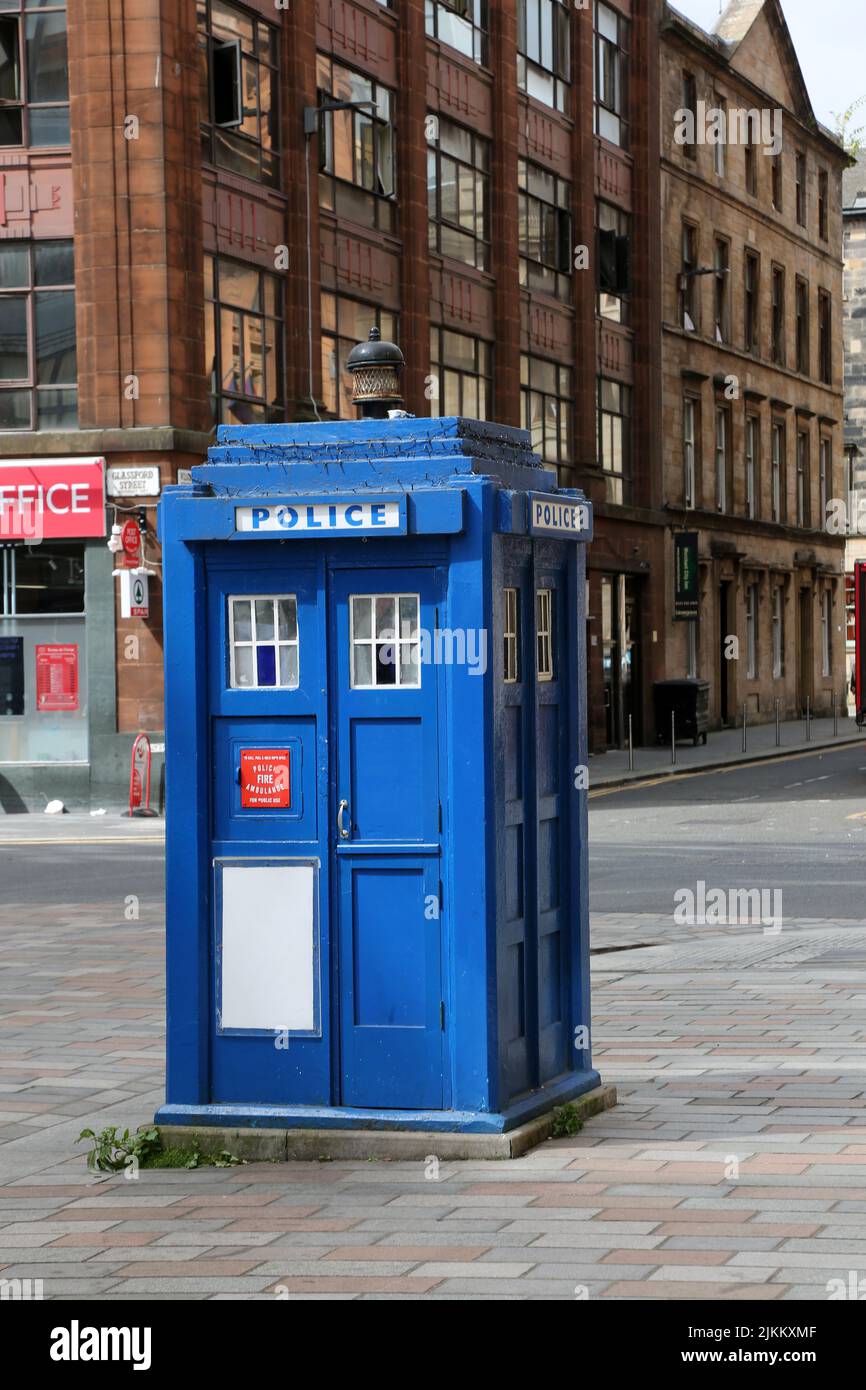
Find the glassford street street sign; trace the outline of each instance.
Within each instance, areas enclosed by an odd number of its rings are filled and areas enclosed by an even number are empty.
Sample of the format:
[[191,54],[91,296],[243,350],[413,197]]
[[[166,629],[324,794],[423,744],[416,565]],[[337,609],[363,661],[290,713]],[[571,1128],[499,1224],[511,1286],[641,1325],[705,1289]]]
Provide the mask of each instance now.
[[529,529],[531,535],[548,535],[586,541],[590,539],[590,510],[586,504],[550,495],[531,493],[529,499]]
[[284,535],[322,536],[379,533],[406,534],[405,500],[399,499],[361,500],[356,496],[349,498],[317,502],[302,500],[265,505],[236,507],[235,523],[237,532],[278,533]]

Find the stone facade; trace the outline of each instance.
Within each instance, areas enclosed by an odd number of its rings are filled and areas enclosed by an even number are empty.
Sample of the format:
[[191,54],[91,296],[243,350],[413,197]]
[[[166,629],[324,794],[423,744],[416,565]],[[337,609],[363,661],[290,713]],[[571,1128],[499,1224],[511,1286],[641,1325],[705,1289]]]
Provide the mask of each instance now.
[[[662,33],[662,155],[664,499],[667,518],[665,664],[668,677],[696,675],[709,680],[711,725],[756,721],[793,716],[807,708],[828,713],[835,697],[844,708],[845,667],[844,539],[826,527],[826,508],[844,486],[841,182],[847,156],[815,119],[777,0],[739,0],[728,8],[711,37],[669,9]],[[674,535],[684,530],[699,533],[700,618],[697,624],[673,621]],[[765,113],[762,130],[750,123],[751,151],[729,122],[740,112]],[[727,143],[712,144],[713,115],[722,108],[728,113]],[[690,108],[698,119],[693,139],[681,113]]]

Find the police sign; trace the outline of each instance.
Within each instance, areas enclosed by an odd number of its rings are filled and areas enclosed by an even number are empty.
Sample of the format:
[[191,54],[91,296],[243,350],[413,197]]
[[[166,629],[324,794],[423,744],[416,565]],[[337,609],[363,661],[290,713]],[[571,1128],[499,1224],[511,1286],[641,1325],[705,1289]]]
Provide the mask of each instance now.
[[528,500],[529,512],[529,531],[531,535],[548,535],[560,538],[566,537],[584,542],[591,539],[591,511],[588,503],[565,499],[561,496],[531,493]]
[[349,498],[317,501],[302,499],[277,503],[235,507],[235,524],[237,532],[279,534],[283,536],[302,535],[306,537],[347,536],[379,533],[406,534],[406,514],[405,499],[376,498],[371,500],[354,496]]

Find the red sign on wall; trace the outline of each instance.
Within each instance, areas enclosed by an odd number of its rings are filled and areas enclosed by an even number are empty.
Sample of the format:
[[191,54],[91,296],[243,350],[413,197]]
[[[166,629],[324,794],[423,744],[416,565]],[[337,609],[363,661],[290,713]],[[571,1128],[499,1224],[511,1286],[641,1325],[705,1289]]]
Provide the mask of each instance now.
[[32,540],[103,536],[105,530],[104,459],[18,460],[0,463],[0,538]]
[[290,775],[290,750],[257,749],[253,750],[242,750],[240,774],[242,808],[289,808],[291,804]]
[[36,672],[37,712],[66,711],[77,711],[79,707],[78,668],[78,646],[74,644],[42,644],[35,647]]

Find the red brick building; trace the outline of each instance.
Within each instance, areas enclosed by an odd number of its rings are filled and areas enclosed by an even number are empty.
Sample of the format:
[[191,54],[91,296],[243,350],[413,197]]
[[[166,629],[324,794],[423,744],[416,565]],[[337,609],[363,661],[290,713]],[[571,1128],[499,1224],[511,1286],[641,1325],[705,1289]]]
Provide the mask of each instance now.
[[[164,484],[204,455],[215,422],[260,422],[350,414],[344,360],[374,322],[404,349],[406,408],[416,414],[465,414],[530,428],[538,451],[564,484],[582,486],[596,504],[596,536],[590,559],[590,711],[593,748],[622,743],[632,713],[636,740],[645,732],[663,622],[664,526],[657,506],[661,490],[658,0],[519,0],[291,0],[206,0],[161,7],[155,0],[21,0],[0,17],[0,296],[14,297],[20,329],[0,351],[0,462],[103,460],[107,470],[155,468]],[[0,806],[39,808],[50,794],[78,803],[118,797],[134,735],[144,729],[159,742],[162,712],[159,552],[151,529],[144,547],[151,578],[150,617],[122,619],[105,536],[56,536],[38,546],[0,536],[28,583],[20,584],[5,561],[0,623],[0,700],[18,712],[0,720]],[[38,707],[35,646],[77,650],[77,707]],[[108,499],[107,525],[157,498],[135,494],[127,472],[124,496]]]

